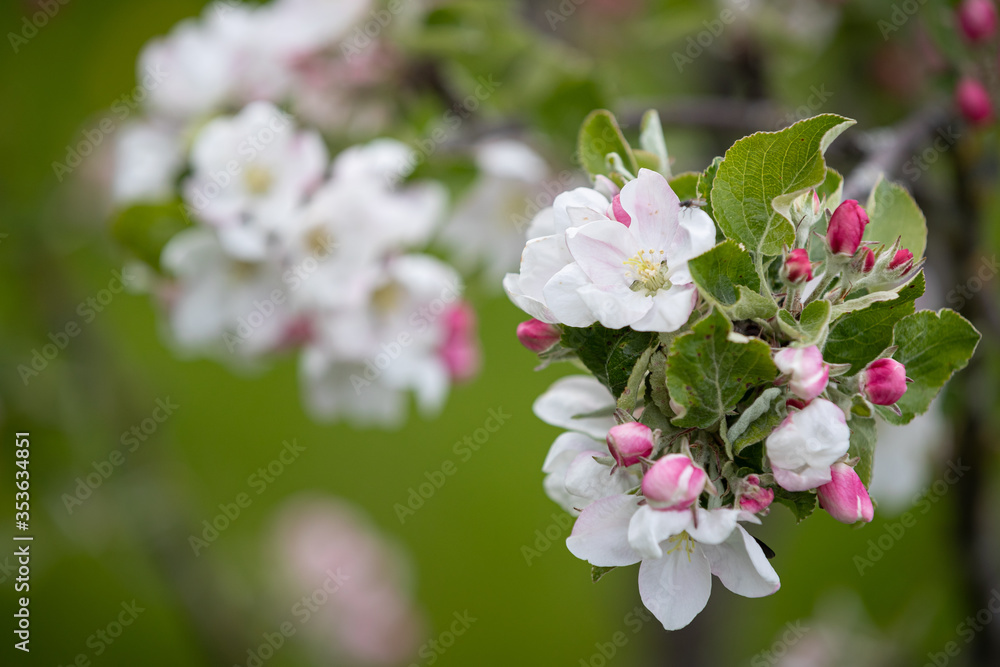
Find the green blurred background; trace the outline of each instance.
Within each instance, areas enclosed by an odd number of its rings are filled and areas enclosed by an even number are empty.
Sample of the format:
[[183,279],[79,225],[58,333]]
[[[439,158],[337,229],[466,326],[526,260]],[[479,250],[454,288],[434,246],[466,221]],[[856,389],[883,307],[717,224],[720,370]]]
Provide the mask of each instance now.
[[[51,168],[113,102],[135,86],[135,58],[145,42],[202,9],[196,0],[69,2],[23,47],[0,47],[0,156],[0,325],[3,535],[13,534],[13,433],[30,431],[32,487],[31,655],[12,651],[13,572],[1,570],[5,664],[69,665],[82,652],[101,665],[224,665],[238,636],[258,642],[282,612],[271,608],[268,549],[274,508],[305,489],[344,497],[361,505],[380,528],[412,552],[416,593],[435,637],[466,609],[478,621],[436,663],[442,665],[603,665],[600,649],[620,630],[629,638],[607,665],[776,665],[779,653],[817,643],[815,665],[923,665],[953,640],[962,650],[946,664],[994,664],[1000,621],[987,627],[967,646],[957,626],[986,604],[998,585],[997,508],[1000,498],[995,431],[995,284],[989,282],[963,310],[985,333],[969,376],[945,396],[949,438],[929,461],[925,485],[942,478],[950,459],[973,469],[939,495],[863,575],[855,562],[900,519],[879,512],[873,524],[853,530],[820,513],[800,526],[779,506],[756,534],[774,549],[783,589],[765,600],[740,599],[718,586],[708,608],[691,627],[671,635],[650,621],[637,629],[630,612],[639,604],[634,568],[623,568],[592,585],[588,566],[565,551],[558,509],[542,492],[540,466],[557,431],[533,417],[531,402],[568,368],[533,371],[535,357],[518,346],[512,331],[523,315],[495,290],[473,284],[468,295],[479,312],[485,365],[477,380],[454,389],[440,418],[414,418],[399,432],[362,431],[311,422],[301,408],[294,358],[255,373],[235,373],[212,361],[179,358],[165,342],[155,304],[146,295],[120,294],[26,387],[15,369],[70,320],[81,321],[77,305],[106,287],[125,257],[107,233],[108,214],[98,182],[79,175],[58,184]],[[716,3],[586,0],[551,31],[547,11],[560,12],[560,3],[459,2],[433,16],[440,26],[469,32],[453,45],[412,45],[423,57],[444,59],[446,74],[498,71],[506,83],[486,115],[536,129],[535,141],[556,164],[569,169],[575,131],[587,110],[604,105],[628,115],[649,105],[662,109],[675,172],[701,168],[740,136],[822,111],[858,118],[857,137],[831,152],[830,165],[848,172],[864,156],[866,131],[898,122],[926,104],[948,105],[956,68],[920,58],[921,40],[947,28],[947,3],[930,2],[886,40],[878,22],[892,17],[890,3],[751,3],[680,73],[674,56],[721,15]],[[971,277],[996,246],[996,132],[962,127],[960,143],[909,183],[929,217],[930,261],[944,295]],[[276,457],[285,439],[307,448],[198,558],[189,549],[187,537],[247,487],[247,476]],[[168,398],[180,407],[72,514],[60,498],[119,446],[120,437]],[[402,524],[393,508],[448,459],[458,471]],[[86,641],[133,599],[146,611],[98,658]],[[482,426],[492,408],[512,416],[468,461],[456,457],[452,445]],[[0,10],[4,35],[19,28],[37,3],[7,1]],[[293,641],[265,664],[311,665],[306,649]],[[0,565],[13,560],[10,540],[0,551]],[[411,104],[432,118],[433,102]],[[560,532],[550,546],[537,532]],[[539,551],[528,564],[523,547]]]

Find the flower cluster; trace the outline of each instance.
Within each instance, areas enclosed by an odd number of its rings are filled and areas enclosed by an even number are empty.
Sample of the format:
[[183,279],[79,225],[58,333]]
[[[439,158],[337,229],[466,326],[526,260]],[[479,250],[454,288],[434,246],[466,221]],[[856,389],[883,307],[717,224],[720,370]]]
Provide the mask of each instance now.
[[518,340],[545,361],[572,360],[594,375],[563,378],[535,402],[535,413],[547,423],[569,430],[555,439],[543,466],[546,493],[577,519],[566,547],[592,566],[595,581],[611,568],[641,563],[638,576],[641,599],[668,630],[686,626],[707,604],[713,575],[734,593],[754,598],[775,593],[781,584],[769,561],[775,554],[749,534],[777,501],[802,520],[818,506],[842,523],[871,522],[875,508],[869,492],[877,419],[901,425],[926,410],[937,391],[970,357],[980,336],[970,324],[951,311],[915,312],[913,301],[923,292],[922,258],[927,227],[904,189],[880,179],[866,206],[841,198],[841,178],[823,163],[825,146],[854,122],[831,114],[806,120],[779,132],[759,133],[740,141],[704,172],[672,176],[656,115],[647,115],[640,139],[642,152],[633,151],[608,112],[594,112],[581,129],[580,148],[595,185],[561,194],[532,222],[519,273],[507,275],[503,283],[511,300],[533,318],[518,326]]
[[[167,310],[171,337],[183,350],[216,355],[245,364],[292,350],[298,352],[304,397],[311,412],[319,418],[344,418],[361,425],[397,425],[405,415],[411,391],[424,413],[438,411],[452,382],[471,378],[479,366],[475,314],[462,299],[462,282],[458,270],[427,250],[443,228],[462,269],[471,272],[497,251],[495,273],[516,264],[519,233],[485,233],[493,221],[471,210],[522,202],[548,174],[547,164],[525,145],[507,140],[476,145],[481,174],[450,220],[448,194],[442,183],[409,177],[423,156],[396,140],[381,137],[345,148],[332,157],[330,146],[359,133],[353,115],[372,121],[379,114],[366,110],[365,87],[388,82],[387,51],[376,38],[358,36],[374,20],[381,30],[397,17],[362,0],[329,3],[315,0],[277,0],[258,6],[222,1],[209,6],[200,19],[182,22],[167,37],[149,43],[139,58],[139,70],[159,73],[145,100],[145,117],[124,127],[117,141],[113,194],[121,213],[115,224],[116,235],[152,267],[150,282]],[[514,251],[505,266],[502,250],[505,243]]]

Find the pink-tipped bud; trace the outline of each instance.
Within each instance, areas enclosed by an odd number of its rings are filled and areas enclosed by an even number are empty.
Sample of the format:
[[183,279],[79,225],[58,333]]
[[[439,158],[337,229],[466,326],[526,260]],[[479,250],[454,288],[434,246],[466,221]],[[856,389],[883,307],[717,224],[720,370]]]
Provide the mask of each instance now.
[[795,284],[801,284],[813,279],[812,266],[806,249],[795,249],[790,252],[786,258],[784,268],[786,280],[790,283]]
[[654,447],[654,438],[652,430],[644,424],[637,422],[628,422],[612,427],[609,431],[606,442],[613,458],[619,466],[629,466],[638,463],[641,458],[650,456]]
[[873,404],[886,406],[895,404],[905,393],[907,389],[905,366],[892,358],[882,358],[874,361],[862,372],[860,383],[860,389],[863,395]]
[[981,125],[989,123],[993,117],[993,109],[989,94],[985,87],[978,81],[968,76],[959,81],[955,92],[956,102],[962,115],[971,123],[975,125]]
[[870,248],[866,248],[866,253],[863,264],[863,272],[868,273],[872,271],[876,262],[876,257],[874,252]]
[[819,487],[817,491],[820,507],[827,511],[834,519],[846,524],[853,524],[859,521],[871,522],[874,516],[874,508],[867,490],[854,469],[845,463],[836,463],[831,468],[831,481]]
[[538,353],[545,351],[560,341],[561,333],[557,326],[533,318],[517,325],[516,335],[519,341],[524,347],[533,352]]
[[741,509],[753,513],[758,513],[767,509],[773,501],[775,493],[773,489],[760,487],[760,479],[758,475],[752,474],[740,481],[740,489],[739,504]]
[[827,238],[831,251],[836,254],[852,256],[856,253],[860,245],[866,226],[869,222],[869,216],[856,200],[847,200],[840,204],[833,214],[828,227]]
[[909,270],[912,265],[912,261],[914,257],[911,251],[901,247],[895,254],[889,265],[890,270],[903,266],[903,273]]
[[813,193],[813,211],[815,215],[819,215],[821,208],[821,201],[817,193],[814,189]]
[[480,352],[476,330],[476,318],[474,310],[468,303],[460,302],[443,314],[445,339],[439,351],[442,360],[447,368],[452,381],[464,381],[470,379],[477,374],[480,366]]
[[997,26],[997,13],[996,8],[992,0],[964,0],[959,6],[957,10],[958,23],[962,33],[968,41],[975,43],[989,40],[995,35]]
[[774,355],[774,363],[783,374],[790,376],[789,387],[793,394],[806,401],[811,401],[822,393],[827,386],[829,375],[829,365],[824,362],[820,350],[816,345],[803,348],[784,348]]
[[687,456],[682,454],[672,454],[659,459],[644,475],[641,485],[642,492],[650,506],[659,510],[685,510],[693,505],[704,490],[707,482],[707,474]]
[[626,212],[621,203],[619,194],[615,194],[612,200],[611,207],[611,211],[613,218],[627,227],[629,227],[631,223],[631,216]]

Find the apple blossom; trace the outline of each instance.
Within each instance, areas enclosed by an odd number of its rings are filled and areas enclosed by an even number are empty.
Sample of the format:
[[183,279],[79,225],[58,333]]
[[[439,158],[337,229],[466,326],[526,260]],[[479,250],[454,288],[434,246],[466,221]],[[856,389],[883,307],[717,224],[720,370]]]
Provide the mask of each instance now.
[[774,363],[782,373],[790,376],[789,387],[794,394],[806,401],[810,401],[820,395],[826,388],[829,376],[829,365],[824,363],[820,349],[816,345],[803,348],[784,348],[774,355]]
[[846,200],[840,204],[834,212],[829,223],[827,233],[827,240],[831,251],[835,254],[853,256],[859,247],[866,227],[869,222],[869,216],[856,200]]
[[545,301],[558,321],[574,326],[585,326],[597,321],[608,328],[617,329],[628,326],[638,331],[674,331],[687,322],[698,295],[687,268],[687,261],[713,247],[716,227],[709,216],[697,208],[681,208],[677,197],[661,174],[643,169],[635,180],[626,184],[621,193],[621,204],[632,220],[629,226],[605,219],[566,231],[566,243],[574,261],[550,278],[543,289]]
[[761,482],[760,477],[755,474],[751,474],[739,481],[739,505],[741,509],[754,514],[764,512],[768,509],[774,499],[775,494],[773,489],[760,486]]
[[901,247],[895,254],[889,264],[889,268],[890,270],[902,267],[902,272],[906,273],[912,265],[912,261],[914,257],[912,251]]
[[958,23],[962,33],[969,42],[981,42],[989,40],[995,35],[998,21],[996,8],[992,0],[963,0],[957,10]]
[[623,566],[641,562],[638,578],[642,602],[667,629],[679,629],[689,624],[706,605],[711,591],[713,574],[732,592],[748,597],[762,597],[776,592],[781,583],[757,542],[738,524],[737,520],[756,521],[753,516],[736,509],[707,510],[697,507],[690,511],[657,511],[648,505],[640,507],[634,495],[614,495],[594,502],[581,512],[567,541],[567,548],[576,556],[598,567]]
[[831,468],[831,481],[819,487],[817,493],[820,507],[827,511],[834,518],[843,523],[853,524],[859,521],[871,522],[874,516],[874,508],[868,492],[854,468],[840,461]]
[[792,411],[785,419],[766,439],[766,453],[777,483],[788,491],[803,491],[815,488],[830,481],[832,465],[847,453],[850,443],[850,433],[843,411],[833,403],[824,399],[815,399],[802,410]]
[[784,270],[784,277],[789,283],[796,284],[805,283],[813,278],[812,272],[812,268],[808,253],[805,249],[800,248],[791,251],[785,259]]
[[517,336],[520,343],[526,348],[536,353],[540,353],[550,348],[561,340],[561,332],[558,327],[533,318],[517,325]]
[[964,77],[958,82],[955,92],[955,98],[960,111],[967,120],[974,125],[985,125],[993,120],[993,105],[988,92],[981,82],[971,77]]
[[907,389],[906,372],[904,365],[890,358],[881,358],[870,363],[861,374],[859,387],[863,395],[875,405],[893,405],[903,396]]
[[642,492],[650,506],[657,510],[674,511],[686,510],[696,503],[707,483],[707,476],[704,470],[697,466],[688,456],[681,454],[668,454],[655,462],[643,476],[642,485]]
[[613,427],[608,431],[607,446],[616,462],[620,466],[629,466],[638,463],[640,459],[650,456],[654,447],[654,435],[651,429],[647,426],[638,422],[626,422]]

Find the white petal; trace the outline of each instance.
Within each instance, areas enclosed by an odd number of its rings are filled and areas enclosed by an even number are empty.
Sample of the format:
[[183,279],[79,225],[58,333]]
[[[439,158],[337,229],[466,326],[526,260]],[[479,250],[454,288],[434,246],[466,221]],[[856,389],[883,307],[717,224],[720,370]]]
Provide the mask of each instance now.
[[624,186],[621,193],[621,204],[632,220],[629,230],[641,247],[658,250],[669,249],[677,232],[681,229],[678,224],[679,199],[661,174],[647,169],[641,169],[637,178]]
[[697,548],[689,555],[683,548],[662,558],[643,560],[639,571],[638,580],[640,595],[643,603],[663,625],[666,630],[676,630],[686,626],[705,608],[711,592],[711,574],[709,564],[701,548]]
[[568,231],[566,237],[567,246],[574,259],[593,282],[600,286],[619,286],[629,287],[631,283],[630,273],[625,262],[636,255],[639,248],[628,229],[620,223],[611,221],[596,222]]
[[675,535],[682,533],[692,525],[692,512],[685,510],[655,510],[648,505],[642,505],[630,520],[628,532],[628,539],[631,546],[645,558],[659,558],[664,556],[660,543]]
[[730,591],[743,596],[753,598],[766,596],[775,593],[780,587],[779,577],[771,566],[758,543],[739,525],[726,541],[718,545],[705,547],[705,553],[711,566],[711,570]]
[[558,321],[555,316],[541,300],[527,296],[521,288],[520,281],[520,277],[518,274],[508,273],[503,280],[503,287],[507,295],[516,306],[533,318],[549,323],[557,323]]
[[697,300],[697,290],[693,285],[674,285],[668,290],[661,290],[654,295],[651,300],[652,305],[648,312],[640,319],[631,323],[632,328],[638,331],[672,332],[682,327],[689,319]]
[[556,438],[548,453],[542,468],[542,472],[549,473],[560,471],[564,473],[579,453],[595,449],[596,441],[580,433],[572,432],[566,432]]
[[[627,470],[619,468],[612,473],[612,467],[597,462],[594,457],[607,456],[607,451],[592,450],[583,452],[577,455],[566,471],[565,480],[566,490],[571,494],[587,501],[595,501],[610,496],[623,494],[638,485],[638,481]],[[581,505],[577,509],[584,509]]]
[[649,312],[653,306],[653,299],[643,293],[635,292],[621,285],[614,287],[604,287],[588,284],[578,288],[577,294],[592,315],[604,326],[611,329],[620,329],[642,320]]
[[575,375],[559,379],[533,403],[534,414],[543,421],[551,425],[580,432],[602,441],[606,439],[608,431],[616,423],[613,416],[615,401],[610,392],[594,376],[584,375]]
[[605,211],[610,204],[607,198],[591,188],[582,187],[557,195],[553,203],[553,220],[557,234],[563,232],[570,228],[573,224],[568,212],[568,208],[587,208],[599,213]]
[[696,511],[696,518],[695,525],[688,529],[688,533],[699,543],[709,545],[716,545],[726,540],[733,532],[736,527],[741,510],[735,509],[727,509],[705,510],[699,507]]
[[716,245],[716,227],[710,216],[698,207],[685,207],[680,210],[678,218],[679,224],[686,232],[683,243],[676,243],[667,249],[669,262],[676,263],[680,261],[685,262],[706,252]]
[[640,561],[640,555],[628,544],[628,533],[629,521],[637,507],[637,497],[629,495],[618,495],[608,497],[592,503],[580,514],[566,543],[568,550],[577,557],[600,567],[623,566],[630,565]]
[[567,266],[554,275],[543,289],[544,302],[555,317],[557,322],[575,327],[585,327],[595,323],[595,315],[580,293],[580,289],[591,286],[590,281],[579,266],[574,263]]

